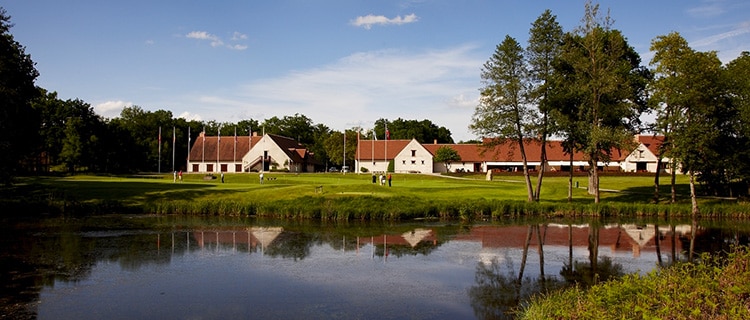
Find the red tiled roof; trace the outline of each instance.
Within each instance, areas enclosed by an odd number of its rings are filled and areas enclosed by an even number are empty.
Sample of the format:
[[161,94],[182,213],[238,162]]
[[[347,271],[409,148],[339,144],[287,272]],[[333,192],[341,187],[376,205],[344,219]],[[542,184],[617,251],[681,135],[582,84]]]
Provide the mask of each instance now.
[[[253,147],[263,137],[257,136],[236,136],[221,136],[221,144],[217,150],[219,136],[206,136],[204,140],[203,132],[197,138],[190,151],[189,161],[194,162],[216,162],[218,153],[219,161],[226,162],[241,161],[242,157],[250,151],[250,137],[252,140]],[[204,147],[205,140],[205,149]],[[235,157],[236,150],[236,159]]]
[[[375,160],[390,159],[394,159],[398,153],[402,151],[412,140],[360,140],[358,144],[359,151],[358,155],[360,159],[370,159]],[[385,157],[386,148],[387,146],[387,157]]]
[[659,156],[659,149],[664,140],[665,137],[660,135],[637,135],[635,140],[643,144],[655,155]]

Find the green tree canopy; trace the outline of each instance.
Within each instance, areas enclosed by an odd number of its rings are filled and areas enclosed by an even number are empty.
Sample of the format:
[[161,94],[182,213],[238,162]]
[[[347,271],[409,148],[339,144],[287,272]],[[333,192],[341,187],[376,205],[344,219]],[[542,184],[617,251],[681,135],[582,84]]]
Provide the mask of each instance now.
[[0,101],[3,101],[0,105],[0,183],[9,184],[17,173],[22,167],[22,160],[35,157],[34,152],[39,144],[39,119],[38,112],[32,108],[32,101],[41,94],[34,83],[39,74],[34,63],[21,44],[16,41],[10,31],[11,25],[10,18],[5,9],[0,7]]

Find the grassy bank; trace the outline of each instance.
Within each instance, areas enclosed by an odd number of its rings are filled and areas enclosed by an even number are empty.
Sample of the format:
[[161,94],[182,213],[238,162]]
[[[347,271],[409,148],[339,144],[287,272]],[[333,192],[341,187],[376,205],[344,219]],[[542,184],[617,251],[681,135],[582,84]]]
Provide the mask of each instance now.
[[528,308],[521,313],[520,319],[750,319],[750,249],[744,247],[724,258],[703,256],[702,263],[682,263],[661,271],[657,270],[644,276],[636,274],[626,276],[622,279],[594,286],[586,290],[578,288],[567,289],[547,296],[534,298]]
[[[266,173],[264,183],[260,184],[258,174],[226,174],[223,182],[197,174],[184,175],[184,181],[175,183],[171,174],[140,176],[88,176],[25,178],[13,187],[2,189],[0,205],[4,212],[24,211],[57,214],[124,213],[248,215],[341,220],[358,219],[377,219],[454,218],[469,219],[527,215],[648,216],[684,216],[690,213],[686,179],[680,176],[678,188],[680,195],[678,204],[666,204],[670,186],[661,186],[661,204],[653,204],[653,177],[635,176],[606,176],[601,178],[602,204],[594,205],[592,197],[586,193],[586,177],[576,177],[579,188],[575,189],[572,202],[567,201],[567,177],[546,177],[542,190],[542,200],[538,203],[527,203],[524,183],[521,176],[503,176],[486,182],[483,175],[456,177],[394,173],[392,187],[373,184],[370,175],[321,173],[313,174]],[[720,216],[743,217],[750,213],[749,207],[734,200],[708,199],[701,199],[702,214],[706,216]]]

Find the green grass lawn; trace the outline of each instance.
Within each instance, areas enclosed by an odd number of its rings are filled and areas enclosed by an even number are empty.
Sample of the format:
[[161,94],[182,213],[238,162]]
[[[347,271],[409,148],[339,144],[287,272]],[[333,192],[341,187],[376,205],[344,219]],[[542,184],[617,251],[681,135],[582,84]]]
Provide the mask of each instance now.
[[[366,201],[347,205],[372,206],[382,202],[393,202],[392,206],[409,206],[414,203],[444,211],[459,210],[481,211],[494,210],[483,207],[484,203],[501,201],[525,203],[527,196],[522,176],[496,176],[493,181],[485,181],[485,175],[470,175],[458,177],[415,174],[393,174],[392,187],[373,184],[371,174],[311,173],[300,174],[280,173],[266,173],[264,183],[260,184],[258,173],[225,174],[224,184],[218,179],[206,180],[204,174],[184,174],[182,182],[174,183],[172,173],[158,175],[140,176],[106,176],[80,175],[64,177],[35,177],[23,178],[15,187],[1,191],[9,198],[19,195],[40,198],[50,197],[78,203],[96,202],[105,206],[123,206],[142,207],[146,204],[159,208],[169,203],[181,203],[193,206],[208,203],[254,204],[250,211],[271,203],[285,203],[286,208],[299,199],[321,206],[331,206],[332,201]],[[653,202],[653,176],[602,176],[600,180],[602,203],[621,206],[646,205]],[[544,177],[540,205],[568,205],[568,178],[559,176]],[[573,191],[573,204],[589,206],[593,203],[593,197],[586,192],[587,176],[576,176],[573,181],[580,186]],[[687,177],[678,176],[677,188],[681,205],[689,203]],[[736,205],[736,201],[722,201],[703,198],[702,204]],[[662,203],[666,203],[669,196],[670,185],[662,185],[660,189]],[[665,176],[661,181],[670,181]],[[536,176],[531,180],[536,184]],[[477,202],[479,207],[473,207]],[[200,209],[204,212],[210,209]]]

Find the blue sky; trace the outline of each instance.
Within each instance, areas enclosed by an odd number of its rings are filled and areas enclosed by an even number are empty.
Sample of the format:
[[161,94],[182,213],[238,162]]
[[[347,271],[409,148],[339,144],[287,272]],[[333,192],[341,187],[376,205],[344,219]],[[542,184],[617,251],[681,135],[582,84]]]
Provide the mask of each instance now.
[[[36,84],[66,99],[79,98],[91,104],[100,115],[110,118],[118,115],[123,106],[138,105],[147,110],[169,110],[178,118],[235,122],[251,118],[261,121],[274,116],[302,114],[337,131],[356,126],[370,128],[378,118],[428,119],[451,130],[455,141],[475,138],[468,128],[479,95],[481,67],[507,34],[525,45],[531,23],[546,9],[551,9],[566,32],[577,27],[583,14],[584,1],[534,1],[448,0],[376,1],[355,0],[193,1],[9,0],[3,4],[15,26],[10,31],[32,57],[40,73]],[[676,30],[698,51],[715,50],[726,64],[744,51],[750,51],[750,2],[745,0],[633,1],[599,1],[601,8],[615,20],[614,27],[622,31],[647,65],[652,56],[648,50],[652,39]]]

